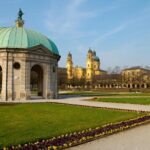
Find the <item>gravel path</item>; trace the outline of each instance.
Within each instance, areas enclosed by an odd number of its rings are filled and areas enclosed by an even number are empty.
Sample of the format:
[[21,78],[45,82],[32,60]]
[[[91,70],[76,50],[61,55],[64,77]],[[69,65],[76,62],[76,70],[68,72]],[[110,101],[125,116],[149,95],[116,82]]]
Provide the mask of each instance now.
[[71,104],[78,105],[82,105],[96,107],[103,107],[119,109],[130,110],[146,111],[150,111],[150,105],[146,105],[132,104],[115,103],[107,102],[100,102],[92,101],[88,101],[86,100],[91,99],[91,97],[76,97],[72,98],[62,99],[55,100],[51,100],[51,102],[62,103]]
[[[49,102],[60,103],[69,104],[85,106],[99,107],[108,108],[122,109],[126,110],[130,110],[145,111],[150,111],[150,105],[146,105],[132,104],[115,103],[107,102],[100,102],[92,101],[88,101],[86,100],[90,99],[94,97],[82,97],[78,96],[80,97],[67,97],[59,99],[51,100],[38,99],[23,101],[15,101],[15,103],[36,103]],[[2,103],[6,103],[8,102],[4,102]],[[12,103],[14,103],[13,100]]]
[[70,148],[67,150],[150,150],[150,124],[149,124],[142,126],[138,127],[125,131],[119,133],[103,138],[85,144]]

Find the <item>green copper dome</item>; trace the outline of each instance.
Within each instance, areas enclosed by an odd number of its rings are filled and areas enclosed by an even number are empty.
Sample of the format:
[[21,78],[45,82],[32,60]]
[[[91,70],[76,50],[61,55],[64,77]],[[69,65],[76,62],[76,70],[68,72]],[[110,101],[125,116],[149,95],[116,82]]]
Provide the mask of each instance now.
[[96,61],[100,61],[99,57],[98,56],[94,56],[93,60],[94,59]]
[[53,53],[59,55],[58,49],[57,48],[53,41],[52,41],[45,36],[39,33],[32,30],[27,29],[23,27],[13,27],[7,28],[3,27],[5,28],[0,28],[0,48],[22,48],[24,49],[31,48],[38,45],[42,45],[48,49]]

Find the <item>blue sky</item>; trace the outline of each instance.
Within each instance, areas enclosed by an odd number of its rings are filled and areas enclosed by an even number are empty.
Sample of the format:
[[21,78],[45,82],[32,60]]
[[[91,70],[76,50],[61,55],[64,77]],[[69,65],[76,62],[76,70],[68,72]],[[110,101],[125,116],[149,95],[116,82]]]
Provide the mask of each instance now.
[[136,66],[138,65],[143,66],[150,65],[150,60],[149,62],[150,54],[150,0],[35,0],[6,0],[4,1],[0,0],[0,26],[14,26],[14,21],[17,17],[18,8],[22,8],[24,12],[25,27],[33,29],[42,33],[46,35],[55,42],[59,49],[60,53],[62,57],[59,64],[61,66],[65,66],[66,62],[66,56],[69,51],[73,54],[74,65],[85,66],[86,55],[89,47],[97,51],[97,55],[100,57],[101,63],[101,68],[106,69],[109,67],[122,66],[120,67],[129,66]]

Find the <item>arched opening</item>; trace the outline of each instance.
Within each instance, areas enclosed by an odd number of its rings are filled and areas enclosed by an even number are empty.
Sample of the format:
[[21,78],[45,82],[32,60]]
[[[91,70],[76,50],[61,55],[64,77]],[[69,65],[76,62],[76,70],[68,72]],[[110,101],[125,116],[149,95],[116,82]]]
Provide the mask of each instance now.
[[0,93],[1,95],[2,87],[2,67],[0,65]]
[[135,88],[135,84],[132,84],[132,88]]
[[143,84],[142,83],[141,88],[144,88],[146,86]]
[[37,65],[34,65],[31,69],[30,85],[31,87],[30,86],[31,90],[31,95],[34,96],[43,96],[43,68],[42,70],[41,66]]
[[128,88],[131,88],[130,84],[128,84]]

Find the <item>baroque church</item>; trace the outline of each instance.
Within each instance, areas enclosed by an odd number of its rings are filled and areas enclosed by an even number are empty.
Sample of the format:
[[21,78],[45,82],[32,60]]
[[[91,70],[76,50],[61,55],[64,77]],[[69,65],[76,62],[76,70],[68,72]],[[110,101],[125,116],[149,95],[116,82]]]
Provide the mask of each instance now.
[[103,74],[107,74],[107,72],[103,70],[100,69],[100,67],[101,63],[99,58],[96,54],[96,51],[89,49],[87,53],[86,64],[86,68],[80,67],[74,67],[73,62],[72,53],[71,55],[70,51],[67,57],[66,70],[67,68],[67,80],[72,80],[74,78],[81,80],[79,79],[85,79],[86,82],[92,82],[94,78],[94,77],[99,76]]

